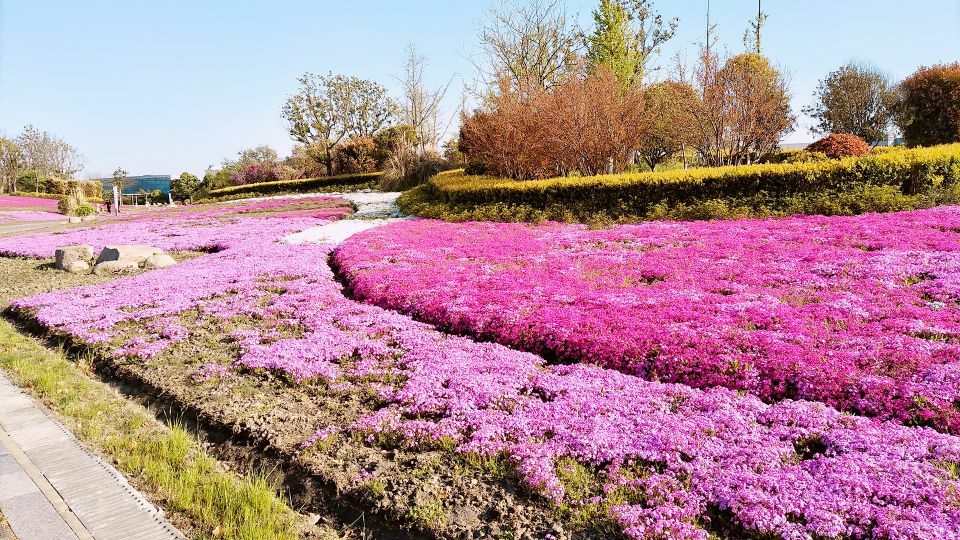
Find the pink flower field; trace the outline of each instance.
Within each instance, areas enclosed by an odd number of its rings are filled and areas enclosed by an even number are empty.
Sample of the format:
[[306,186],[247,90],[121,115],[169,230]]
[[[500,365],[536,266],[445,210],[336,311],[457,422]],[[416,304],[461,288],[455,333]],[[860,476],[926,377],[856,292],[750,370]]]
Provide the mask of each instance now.
[[66,221],[67,218],[61,214],[47,211],[29,210],[0,210],[0,224],[20,222],[34,222],[57,221]]
[[15,209],[20,209],[43,210],[51,212],[57,212],[59,200],[55,198],[47,198],[23,196],[0,195],[0,209],[4,210]]
[[955,432],[960,429],[960,208],[946,207],[920,211],[852,217],[800,217],[788,219],[715,222],[656,222],[596,231],[581,226],[484,223],[453,224],[423,219],[400,223],[359,235],[337,250],[335,260],[357,298],[408,314],[446,329],[530,351],[563,363],[591,363],[655,381],[677,382],[700,388],[723,387],[750,393],[769,403],[791,398],[819,401],[842,410]]
[[90,244],[97,252],[106,245],[127,244],[149,244],[168,251],[197,250],[216,250],[240,243],[262,232],[274,239],[313,226],[321,222],[342,217],[353,210],[347,201],[325,197],[309,197],[286,203],[268,200],[263,201],[153,210],[148,212],[123,214],[117,219],[105,216],[100,224],[54,232],[21,235],[0,240],[0,255],[42,258],[51,257],[59,246],[77,244]]
[[[197,380],[273,372],[304,388],[375,396],[377,411],[347,425],[323,425],[303,446],[339,433],[359,435],[372,444],[388,436],[411,448],[438,447],[509,461],[532,491],[557,503],[602,512],[630,538],[710,538],[711,531],[726,530],[731,537],[940,539],[960,536],[960,438],[939,431],[842,413],[820,402],[790,400],[789,381],[806,380],[812,389],[829,381],[811,374],[816,350],[850,373],[844,384],[869,373],[892,388],[909,384],[947,401],[953,348],[950,340],[927,340],[923,334],[951,334],[950,252],[960,215],[952,209],[880,217],[649,225],[598,231],[561,225],[448,224],[416,220],[375,229],[336,251],[336,260],[349,274],[356,293],[388,308],[350,299],[326,262],[333,246],[313,244],[290,246],[275,241],[292,230],[324,222],[321,217],[236,217],[250,208],[234,207],[227,213],[143,217],[57,235],[28,235],[0,242],[5,252],[36,256],[62,240],[98,245],[117,236],[170,249],[216,245],[220,251],[170,267],[105,283],[17,300],[13,308],[49,329],[137,362],[157,362],[201,322],[253,321],[230,333],[239,353],[231,366],[197,365]],[[389,308],[394,306],[434,322],[574,362],[553,366],[538,355],[443,332]],[[597,480],[594,490],[571,490],[569,477],[579,471]],[[905,366],[893,365],[895,344],[900,342]],[[875,355],[851,367],[853,351]],[[791,370],[793,378],[777,375],[775,364]],[[650,378],[693,381],[699,388]],[[756,391],[764,400],[723,386]],[[931,405],[932,418],[951,420]],[[836,396],[822,388],[824,402]]]

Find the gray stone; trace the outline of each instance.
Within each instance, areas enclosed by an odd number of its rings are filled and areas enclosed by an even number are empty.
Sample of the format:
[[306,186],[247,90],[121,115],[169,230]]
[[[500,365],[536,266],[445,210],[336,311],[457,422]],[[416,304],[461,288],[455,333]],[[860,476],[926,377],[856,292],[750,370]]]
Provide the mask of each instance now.
[[82,261],[87,262],[93,260],[93,248],[88,245],[72,245],[58,248],[55,252],[55,266],[59,269],[65,269],[71,263],[77,261]]
[[121,274],[120,273],[134,272],[140,268],[136,261],[127,259],[120,259],[118,260],[110,260],[97,263],[93,270],[96,275]]
[[68,218],[68,222],[72,224],[79,223],[81,223],[82,219],[81,217],[77,216],[71,216]]
[[68,272],[76,274],[85,273],[90,273],[91,267],[89,263],[85,261],[77,260],[78,261],[73,261],[66,265],[63,269]]
[[141,265],[146,259],[153,255],[165,253],[162,249],[146,245],[118,245],[116,246],[107,246],[103,248],[96,261],[98,265],[103,262],[122,260],[131,260]]
[[160,254],[156,254],[149,257],[144,261],[144,269],[154,269],[165,268],[176,264],[176,260],[168,254],[162,253]]

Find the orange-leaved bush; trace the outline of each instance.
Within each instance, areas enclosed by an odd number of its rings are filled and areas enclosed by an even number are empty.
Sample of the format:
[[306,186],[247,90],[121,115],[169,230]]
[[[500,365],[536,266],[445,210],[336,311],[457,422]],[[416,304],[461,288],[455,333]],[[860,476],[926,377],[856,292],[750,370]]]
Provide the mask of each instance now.
[[831,134],[807,146],[806,150],[810,152],[817,152],[825,154],[828,158],[835,159],[854,156],[858,157],[870,153],[871,147],[865,140],[858,136],[851,134]]
[[523,180],[550,177],[577,172],[587,175],[621,171],[632,162],[643,133],[643,96],[636,89],[623,89],[610,71],[602,69],[585,78],[574,78],[547,91],[519,93],[505,83],[486,108],[463,118],[459,146],[471,166],[482,165],[486,173]]

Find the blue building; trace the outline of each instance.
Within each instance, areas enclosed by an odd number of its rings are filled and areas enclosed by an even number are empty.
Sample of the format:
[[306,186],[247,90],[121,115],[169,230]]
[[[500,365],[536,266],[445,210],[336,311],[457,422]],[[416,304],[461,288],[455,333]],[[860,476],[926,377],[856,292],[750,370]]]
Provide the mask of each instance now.
[[[170,191],[171,179],[171,175],[139,175],[139,176],[127,176],[122,191],[122,195],[135,195],[142,191],[148,193],[160,189],[165,199]],[[109,194],[112,190],[112,183],[114,179],[111,177],[98,179],[103,185],[106,193]]]

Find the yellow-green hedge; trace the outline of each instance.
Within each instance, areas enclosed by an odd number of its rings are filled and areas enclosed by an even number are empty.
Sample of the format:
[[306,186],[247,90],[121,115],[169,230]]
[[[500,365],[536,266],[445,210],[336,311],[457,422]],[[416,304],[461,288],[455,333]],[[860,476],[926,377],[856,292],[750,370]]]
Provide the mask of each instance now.
[[[960,144],[942,146],[882,152],[863,157],[810,163],[769,164],[582,177],[567,177],[533,181],[518,181],[482,176],[467,176],[461,170],[442,173],[431,179],[425,187],[405,197],[403,201],[408,209],[430,217],[452,217],[456,219],[527,219],[531,216],[552,219],[584,220],[594,216],[604,216],[615,221],[673,217],[677,209],[726,207],[723,213],[739,215],[765,215],[785,213],[855,213],[872,210],[871,206],[856,207],[854,194],[869,193],[869,197],[897,198],[896,208],[952,202],[954,187],[960,182]],[[829,199],[842,196],[855,207],[830,210]],[[702,216],[693,211],[693,217],[715,217],[708,211]],[[909,204],[903,197],[916,199]],[[525,216],[510,216],[511,211]],[[820,201],[811,205],[809,199]]]
[[382,173],[377,173],[350,174],[316,178],[266,182],[227,187],[209,191],[208,196],[213,199],[226,198],[234,198],[241,195],[267,195],[285,193],[295,193],[316,191],[333,187],[341,188],[348,187],[372,187],[378,182]]

